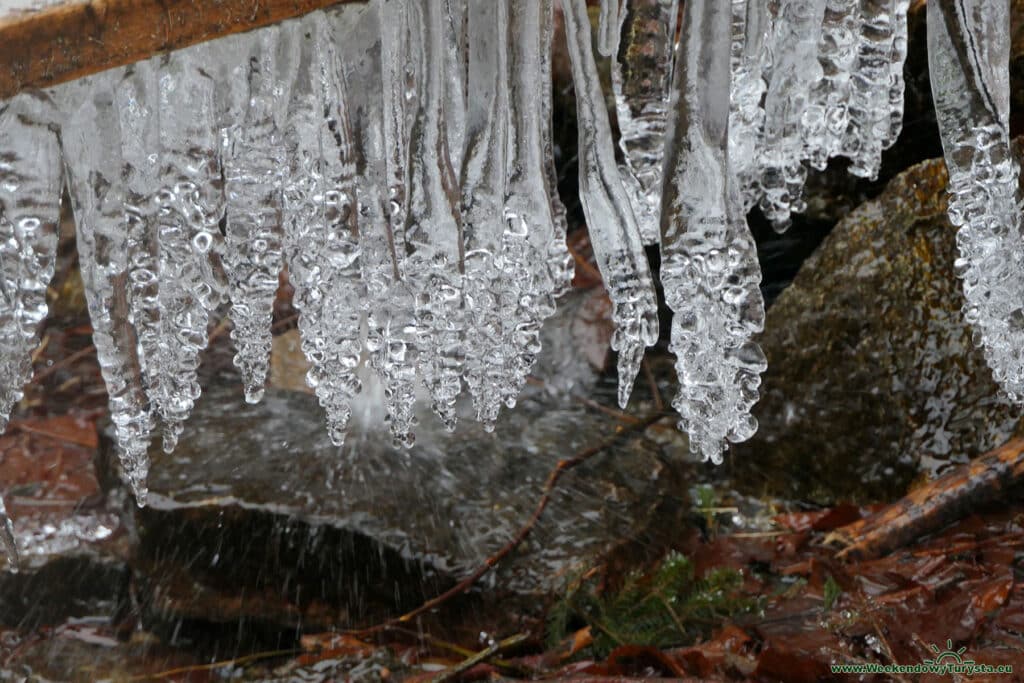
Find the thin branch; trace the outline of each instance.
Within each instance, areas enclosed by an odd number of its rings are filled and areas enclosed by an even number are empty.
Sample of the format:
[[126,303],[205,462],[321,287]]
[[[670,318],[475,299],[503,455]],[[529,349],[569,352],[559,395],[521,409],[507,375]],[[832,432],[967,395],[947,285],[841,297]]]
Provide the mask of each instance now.
[[425,602],[411,611],[393,619],[365,629],[346,631],[348,635],[367,635],[386,630],[395,625],[407,623],[424,613],[438,607],[452,598],[463,593],[495,567],[530,535],[550,501],[559,480],[564,474],[605,450],[625,436],[642,432],[665,417],[664,413],[655,413],[631,425],[617,427],[615,433],[596,445],[586,449],[569,458],[560,460],[550,473],[537,504],[531,516],[510,541],[487,559],[473,572],[447,591]]
[[442,672],[432,679],[432,683],[442,683],[451,679],[477,665],[486,661],[496,654],[527,641],[528,635],[521,633],[491,644],[488,648],[473,655],[456,665]]

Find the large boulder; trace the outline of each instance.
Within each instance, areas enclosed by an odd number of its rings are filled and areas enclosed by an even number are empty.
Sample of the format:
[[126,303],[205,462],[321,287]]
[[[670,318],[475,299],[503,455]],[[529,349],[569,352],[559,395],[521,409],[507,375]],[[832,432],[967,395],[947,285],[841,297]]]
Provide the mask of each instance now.
[[955,230],[947,219],[946,172],[941,158],[920,163],[897,176],[877,199],[863,204],[839,222],[768,312],[766,330],[761,341],[769,362],[756,414],[761,426],[755,438],[735,448],[734,472],[741,486],[793,498],[829,502],[837,499],[872,500],[899,494],[920,471],[931,472],[948,462],[961,462],[999,444],[1015,432],[1022,412],[1000,393],[961,313],[963,299],[960,280],[954,274]]

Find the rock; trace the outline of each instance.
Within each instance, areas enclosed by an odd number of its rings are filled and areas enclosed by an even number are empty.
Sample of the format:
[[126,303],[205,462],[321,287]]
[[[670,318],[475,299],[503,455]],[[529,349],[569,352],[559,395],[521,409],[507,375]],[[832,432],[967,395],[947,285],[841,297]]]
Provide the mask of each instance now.
[[823,503],[842,499],[860,501],[884,499],[902,492],[914,476],[950,462],[961,462],[1000,444],[1016,430],[1022,411],[1001,396],[980,351],[972,346],[971,333],[961,316],[962,285],[954,273],[955,231],[946,218],[946,171],[941,159],[919,164],[896,177],[877,200],[865,203],[838,224],[769,311],[761,343],[769,361],[756,414],[761,426],[753,440],[735,447],[734,470],[738,487]]
[[107,508],[100,496],[94,465],[96,430],[92,422],[63,415],[42,419],[15,419],[9,433],[0,437],[0,476],[21,560],[19,571],[15,572],[0,555],[0,626],[29,630],[61,622],[67,618],[99,614],[112,615],[127,598],[127,539],[116,513]]
[[[487,433],[465,414],[454,434],[449,434],[423,401],[413,450],[394,449],[384,422],[382,388],[368,375],[343,449],[330,444],[316,399],[308,393],[270,389],[261,405],[245,405],[239,386],[221,384],[207,388],[175,452],[169,456],[154,450],[147,507],[133,512],[140,542],[134,557],[136,590],[147,626],[168,631],[186,623],[224,624],[233,634],[243,622],[252,627],[324,629],[369,622],[410,609],[456,583],[509,541],[532,514],[552,468],[557,462],[601,441],[619,429],[616,420],[571,398],[563,391],[573,387],[590,398],[614,405],[614,384],[595,386],[598,377],[578,349],[581,323],[594,316],[590,295],[577,293],[567,298],[557,317],[545,328],[539,385],[529,387],[515,410],[504,411],[493,434]],[[667,503],[685,495],[685,481],[674,464],[686,441],[672,431],[672,437],[629,436],[564,477],[536,529],[520,549],[483,580],[472,601],[503,601],[502,613],[535,612],[572,571],[593,565],[609,549],[646,533],[674,533],[679,521],[665,513]]]

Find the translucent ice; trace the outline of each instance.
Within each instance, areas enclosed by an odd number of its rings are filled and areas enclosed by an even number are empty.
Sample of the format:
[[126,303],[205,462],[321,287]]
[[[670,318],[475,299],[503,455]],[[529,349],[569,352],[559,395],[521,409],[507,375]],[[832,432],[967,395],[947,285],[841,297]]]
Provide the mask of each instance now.
[[46,289],[53,274],[60,208],[62,172],[60,151],[53,127],[57,117],[51,100],[43,94],[23,93],[0,105],[0,428],[6,428],[12,408],[23,396],[22,386],[32,377],[31,353],[36,344],[37,329],[47,314]]
[[665,125],[668,112],[678,8],[678,0],[628,0],[622,7],[620,44],[612,63],[612,80],[620,133],[619,144],[625,156],[626,166],[623,172],[627,192],[645,244],[656,244],[660,239],[660,208]]
[[[129,227],[124,183],[120,180],[124,167],[121,151],[121,128],[113,89],[123,72],[118,71],[101,74],[64,85],[59,92],[64,121],[61,136],[69,189],[76,226],[79,263],[93,328],[93,338],[102,374],[108,391],[111,419],[115,428],[122,469],[138,500],[144,502],[149,448],[153,422],[139,360],[139,342],[132,322],[129,251]],[[97,144],[97,133],[105,138]]]
[[463,357],[463,315],[462,279],[464,252],[458,183],[450,160],[446,130],[445,47],[447,40],[443,7],[434,0],[415,0],[408,5],[410,26],[422,27],[422,41],[409,41],[409,55],[420,62],[418,83],[419,99],[409,143],[409,196],[405,237],[406,257],[399,262],[400,274],[413,290],[420,347],[420,372],[424,383],[433,400],[433,408],[449,429],[454,429],[456,420],[455,403],[460,392]]
[[468,58],[469,86],[474,95],[469,105],[466,152],[462,178],[462,214],[465,242],[465,270],[466,342],[465,379],[474,401],[477,419],[491,430],[505,398],[508,379],[506,371],[506,349],[503,344],[504,314],[500,306],[503,279],[499,265],[504,227],[503,215],[506,190],[508,131],[510,38],[509,0],[469,0],[469,28],[470,38]]
[[667,304],[673,311],[671,343],[681,388],[673,404],[681,416],[680,427],[689,433],[691,451],[718,464],[726,441],[740,442],[753,436],[757,423],[749,411],[757,399],[761,373],[765,368],[765,359],[752,336],[763,329],[764,309],[759,287],[760,267],[728,159],[727,128],[729,101],[731,12],[728,5],[712,0],[691,0],[684,5],[682,50],[675,75],[674,108],[667,135],[665,190],[662,214],[662,279]]
[[966,319],[972,326],[996,380],[1013,399],[1024,400],[1024,259],[1020,194],[1018,188],[1019,168],[1011,156],[1009,144],[1009,1],[933,0],[927,7],[928,52],[932,89],[949,177],[949,218],[959,229],[957,270],[963,279]]
[[288,29],[281,42],[302,44],[290,106],[285,138],[291,163],[285,194],[286,239],[290,279],[295,289],[294,302],[300,312],[299,323],[303,350],[311,366],[306,378],[327,413],[328,430],[335,445],[342,445],[351,413],[351,401],[362,387],[356,373],[360,361],[362,301],[366,295],[360,276],[360,255],[356,203],[355,152],[341,61],[335,49],[333,26],[324,13],[316,11]]
[[19,567],[19,554],[14,531],[13,525],[7,514],[2,496],[0,496],[0,545],[2,545],[7,559],[9,571],[17,572]]
[[862,177],[873,178],[877,175],[882,150],[890,134],[890,83],[892,79],[892,60],[896,27],[895,16],[896,0],[861,0],[859,50],[854,66],[849,108],[849,124],[842,145],[842,153],[853,161],[849,172]]
[[226,286],[221,260],[223,240],[219,225],[225,211],[215,106],[216,82],[206,69],[206,47],[202,45],[170,54],[161,63],[158,71],[159,149],[157,236],[158,301],[160,316],[157,355],[147,360],[157,381],[150,383],[149,392],[164,425],[164,449],[171,451],[201,390],[197,377],[199,353],[206,345],[209,314],[221,302]]
[[824,170],[830,157],[837,155],[849,124],[848,103],[850,95],[852,68],[858,55],[860,22],[859,0],[827,0],[818,51],[818,57],[823,70],[823,78],[811,87],[810,98],[803,114],[805,152],[810,163],[815,169]]
[[771,76],[765,98],[764,138],[759,161],[760,182],[762,194],[760,206],[766,217],[780,230],[788,227],[791,212],[804,210],[802,194],[807,169],[802,164],[804,148],[801,126],[811,86],[822,78],[822,68],[816,57],[826,0],[781,0],[770,34],[772,62]]
[[221,93],[237,91],[240,107],[233,102],[223,108],[229,117],[222,129],[224,186],[227,201],[223,260],[228,279],[233,327],[231,335],[237,349],[234,361],[242,376],[247,401],[253,403],[260,400],[268,370],[271,341],[270,325],[274,298],[283,261],[283,231],[281,215],[286,168],[285,133],[290,81],[296,69],[296,46],[289,32],[282,41],[279,27],[270,27],[232,42],[218,41],[231,46],[233,54],[216,56],[223,66],[239,62],[242,68],[229,74]]
[[744,207],[748,210],[757,203],[760,195],[758,156],[763,139],[765,114],[762,102],[767,85],[766,80],[769,55],[766,42],[769,26],[768,0],[735,0],[732,4],[733,11],[732,76],[729,121],[729,156],[733,174],[737,181]]
[[613,319],[616,326],[611,346],[618,351],[619,405],[625,407],[640,365],[645,346],[653,345],[658,339],[657,301],[639,230],[615,163],[609,122],[592,49],[585,0],[561,0],[565,19],[567,41],[576,91],[579,135],[580,196],[587,222],[592,246],[613,305]]

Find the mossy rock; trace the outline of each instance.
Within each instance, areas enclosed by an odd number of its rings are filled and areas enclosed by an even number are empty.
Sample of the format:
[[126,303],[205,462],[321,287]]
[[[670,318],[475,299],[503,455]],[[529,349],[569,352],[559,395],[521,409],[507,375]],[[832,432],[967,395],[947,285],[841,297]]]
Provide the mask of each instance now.
[[947,463],[963,461],[1000,444],[1015,432],[1022,412],[1001,395],[962,315],[962,285],[954,272],[955,230],[947,219],[946,172],[942,159],[920,163],[894,178],[879,198],[861,205],[838,224],[769,311],[761,343],[770,363],[763,379],[762,398],[755,411],[761,426],[754,440],[736,447],[733,459],[737,484],[742,488],[825,503],[843,499],[861,501],[884,499],[900,494],[920,472],[934,472]]

